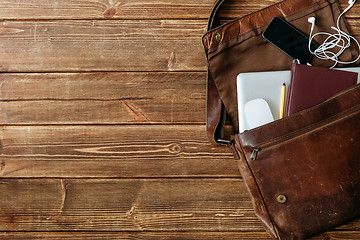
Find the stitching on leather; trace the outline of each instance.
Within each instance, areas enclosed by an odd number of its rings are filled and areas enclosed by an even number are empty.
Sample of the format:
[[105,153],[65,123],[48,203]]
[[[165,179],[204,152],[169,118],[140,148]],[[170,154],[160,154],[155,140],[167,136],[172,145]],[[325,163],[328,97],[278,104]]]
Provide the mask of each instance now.
[[[319,7],[320,8],[313,11],[315,12],[324,8],[328,6],[332,6],[334,4],[338,5],[337,2],[337,0],[324,0],[324,1],[317,3],[309,7],[293,13],[285,17],[289,17],[294,15],[299,14],[310,9],[315,7]],[[203,39],[208,35],[212,35],[210,34],[224,27],[225,26],[232,24],[239,20],[252,15],[253,14],[261,11],[268,8],[272,7],[278,4],[273,4],[275,5],[271,5],[265,8],[252,13],[235,19],[229,22],[215,28],[211,30],[204,34]],[[211,48],[206,48],[206,50],[209,50],[229,41],[230,39],[228,41],[222,42]],[[265,26],[263,26],[261,27],[250,30],[251,31],[259,29],[263,27]],[[323,7],[321,7],[321,5],[326,5]],[[281,2],[280,3],[287,1],[285,0]],[[242,33],[245,34],[247,33]]]
[[[352,92],[355,91],[359,91],[360,89],[360,84],[358,84],[353,87],[347,90],[341,94],[341,96],[342,98],[347,96],[354,93]],[[307,113],[314,110],[316,108],[320,107],[320,106],[328,104],[328,102],[334,99],[335,98],[331,98],[320,104],[307,109],[302,111],[302,113]],[[276,123],[276,121],[272,121],[274,122],[269,123],[269,125],[275,125]],[[351,108],[347,109],[342,111],[343,112],[347,110],[351,109],[353,108]],[[286,121],[285,117],[284,119],[280,120],[281,121]],[[249,132],[253,130],[249,130]],[[298,114],[300,113],[295,113]],[[340,97],[339,95],[338,97]],[[338,114],[340,114],[339,112]],[[360,97],[360,94],[359,95]]]
[[253,178],[260,196],[267,213],[269,217],[269,219],[271,223],[272,227],[277,238],[280,239],[280,237],[273,221],[267,206],[264,198],[261,192],[259,185],[253,172],[251,168],[247,158],[243,149],[240,143],[239,135],[237,135],[238,140],[238,144],[242,150],[243,154],[244,157],[248,168]]
[[289,139],[282,141],[277,144],[273,145],[274,146],[285,143],[290,143],[306,135],[312,134],[314,132],[318,131],[319,129],[324,130],[326,130],[333,126],[333,124],[335,124],[344,120],[354,117],[359,114],[360,110],[359,106],[358,108],[354,108],[353,112],[352,112],[347,115],[335,120],[320,126],[305,132],[304,133]]
[[[213,32],[217,30],[222,28],[223,26],[232,24],[233,23],[241,19],[248,17],[266,9],[274,7],[275,9],[275,6],[282,4],[288,0],[284,0],[277,3],[270,5],[266,7],[253,12],[245,15],[241,17],[236,18],[228,22],[223,25],[217,27],[210,30],[206,33],[205,32],[205,36],[208,34]],[[317,5],[319,5],[325,2],[328,2],[328,0],[323,0],[323,1],[316,3],[308,8],[301,10],[295,13],[299,13],[301,12]],[[218,10],[220,6],[216,9]],[[337,1],[335,0],[334,0],[332,1]]]
[[[265,208],[268,215],[274,231],[277,236],[278,239],[280,239],[276,226],[273,221],[270,213],[266,204],[265,198],[262,195],[260,187],[258,183],[251,167],[250,166],[248,159],[245,154],[245,152],[242,147],[240,143],[240,139],[239,134],[236,136],[238,143],[237,145],[240,146],[241,149],[243,153],[241,154],[244,156],[246,163],[247,166],[253,178]],[[341,121],[348,117],[353,117],[360,113],[359,112],[360,108],[358,106],[357,109],[352,113],[334,121],[333,123]],[[324,129],[328,129],[332,124],[328,124],[328,125],[324,127]],[[318,129],[318,128],[306,133],[307,134],[311,133],[316,130]],[[294,139],[289,139],[292,140]]]
[[[316,125],[320,125],[332,118],[335,118],[340,115],[347,112],[353,112],[360,105],[356,105],[356,106],[348,108],[334,115],[330,116],[326,119],[321,120],[305,126],[299,129],[295,130],[290,133],[276,137],[271,141],[265,141],[260,143],[256,143],[256,145],[270,144],[274,142],[278,141],[282,138],[285,138],[290,135],[295,134],[302,131],[307,131],[306,129],[312,128]],[[341,95],[341,97],[345,97],[354,93],[352,92],[357,90],[356,89],[360,88],[360,87],[359,83],[357,85]],[[307,113],[319,107],[320,107],[329,101],[328,99],[326,102],[320,104],[305,110],[301,112],[303,113]],[[268,124],[267,127],[277,124],[277,122],[275,121]],[[287,118],[283,119],[278,121],[285,121],[290,120]],[[254,130],[249,130],[248,134]]]
[[[213,76],[215,84],[217,85],[216,76],[212,70],[212,65],[210,62],[211,58],[212,59],[224,51],[225,51],[246,41],[258,36],[260,34],[256,34],[254,35],[247,37],[249,38],[244,39],[240,42],[224,48],[214,55],[210,57],[205,48],[206,57],[208,62],[208,67],[210,71]],[[322,10],[326,8],[331,8],[332,11],[333,5],[338,6],[336,0],[335,0],[331,2],[327,1],[319,3],[318,5],[324,4],[324,6],[318,8],[310,13],[303,15],[300,16],[291,20],[291,22],[300,19],[304,17]],[[236,39],[248,34],[253,34],[254,32],[255,31],[260,29],[264,27],[264,26],[255,29],[237,37],[231,40]],[[316,5],[314,5],[310,7],[301,11],[295,13],[288,16],[286,17],[290,17],[304,11],[306,11],[312,8],[316,7]],[[221,98],[222,100],[222,95],[219,90],[220,99]],[[223,100],[224,107],[226,105]],[[215,48],[215,51],[218,47],[219,46],[213,48]],[[230,41],[228,41],[223,43],[222,44],[226,43]]]
[[[254,181],[258,189],[259,193],[261,197],[267,212],[269,216],[269,218],[273,226],[273,228],[278,238],[279,239],[281,238],[276,230],[275,225],[272,219],[269,211],[266,205],[265,199],[261,193],[261,189],[256,180],[256,178],[251,168],[247,158],[246,157],[245,153],[244,151],[243,155],[245,159],[247,165],[254,179]],[[358,106],[357,109],[352,113],[341,118],[333,122],[338,122],[343,120],[347,118],[348,117],[355,117],[360,112],[360,108]],[[237,134],[238,144],[241,148],[242,150],[242,147],[240,143],[239,137]],[[331,124],[328,124],[328,125],[324,127],[324,129],[328,129],[329,128]],[[314,131],[310,131],[309,133],[313,132]],[[314,132],[316,130],[315,128]]]
[[[310,134],[319,130],[320,129],[324,130],[329,128],[335,124],[348,118],[350,118],[354,116],[355,115],[359,114],[360,110],[359,104],[349,110],[347,115],[343,116],[338,119],[332,120],[326,119],[322,121],[313,124],[306,127],[277,138],[275,140],[268,142],[261,143],[255,145],[260,145],[276,143],[277,144],[271,145],[273,146],[280,145],[278,144],[288,143],[302,137],[302,136]],[[342,113],[338,113],[330,118],[337,118],[335,117],[339,115]],[[286,139],[282,141],[281,138],[285,138]],[[294,134],[295,136],[293,137],[290,136]],[[289,136],[291,138],[287,139],[286,138]],[[327,120],[329,121],[327,124]],[[315,125],[320,125],[318,126]],[[278,143],[275,142],[280,142]]]
[[[266,26],[262,26],[262,27],[252,29],[247,32],[237,36],[237,37],[231,39],[211,48],[207,49],[205,48],[206,55],[208,56],[208,60],[212,59],[219,54],[226,50],[244,42],[252,38],[259,36],[261,34],[255,33],[255,35],[250,36],[242,41],[226,47],[226,46],[217,53],[216,53],[212,56],[209,58],[208,54],[209,55],[215,52],[220,46],[224,44],[224,45],[232,40],[241,38],[242,37],[248,34],[254,33],[254,32],[259,30],[265,27]],[[290,22],[292,22],[312,14],[322,10],[328,7],[332,7],[335,3],[336,2],[331,3],[325,2],[320,3],[322,4],[326,4],[326,5],[310,13],[301,16],[297,18],[292,19]],[[310,9],[315,6],[311,7],[303,10],[287,16],[287,18],[300,13],[303,11],[306,11]]]

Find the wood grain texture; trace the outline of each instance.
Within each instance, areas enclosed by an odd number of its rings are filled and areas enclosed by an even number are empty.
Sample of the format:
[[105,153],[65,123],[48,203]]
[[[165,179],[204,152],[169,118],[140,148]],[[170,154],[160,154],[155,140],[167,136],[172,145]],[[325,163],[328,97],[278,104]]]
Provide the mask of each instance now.
[[[104,21],[88,20],[76,21],[71,20],[67,21],[4,21],[0,27],[0,41],[2,45],[0,49],[0,71],[7,72],[58,72],[81,71],[205,71],[206,67],[204,51],[201,42],[201,37],[205,33],[206,21],[202,20],[124,20]],[[359,37],[360,27],[357,20],[348,20],[355,37]]]
[[[244,185],[240,179],[201,179],[131,179],[127,180],[111,179],[0,179],[0,192],[13,194],[0,194],[1,205],[0,210],[0,231],[175,231],[179,232],[186,231],[253,231],[257,232],[264,231],[261,224],[255,215]],[[337,229],[341,230],[360,230],[360,221],[356,220]]]
[[0,231],[147,231],[256,231],[263,231],[262,226],[255,216],[244,185],[240,179],[201,179],[144,179],[114,180],[64,179],[0,179],[0,192],[13,193],[0,195],[1,204],[0,209]]
[[206,87],[206,73],[185,72],[173,73],[149,72],[145,73],[129,72],[100,72],[96,73],[65,73],[31,74],[0,74],[0,124],[7,124],[131,124],[146,124],[205,123]]
[[[213,6],[214,0],[199,0],[195,1],[187,0],[146,1],[136,0],[116,0],[112,1],[98,0],[77,0],[73,1],[69,0],[60,1],[52,0],[30,0],[21,2],[8,0],[1,0],[0,19],[90,19],[180,19],[195,19],[193,18],[207,19]],[[221,17],[234,18],[245,15],[280,1],[278,0],[255,0],[251,1],[235,0],[228,0],[224,5],[221,11]],[[360,9],[357,5],[347,14],[347,17],[359,17]],[[343,10],[347,5],[347,0],[340,0]]]
[[[253,210],[250,200],[237,168],[237,163],[227,148],[210,146],[205,134],[205,59],[201,41],[214,0],[166,0],[162,1],[118,0],[40,0],[18,1],[0,0],[0,88],[0,239],[215,239],[269,239]],[[244,15],[274,3],[279,0],[229,0],[223,8],[220,16],[227,19]],[[360,220],[358,219],[312,239],[360,239]],[[359,8],[358,3],[347,15],[353,32],[360,37]],[[340,0],[344,9],[348,0]]]
[[[220,11],[220,16],[224,18],[235,18],[243,16],[266,7],[280,2],[280,0],[270,0],[258,1],[238,0],[228,0],[230,1],[225,1],[224,5]],[[351,10],[346,13],[345,17],[350,18],[359,18],[360,10],[360,6],[359,4],[355,4],[351,9]],[[343,10],[349,6],[348,1],[349,0],[339,0],[340,5]]]
[[[238,240],[247,240],[251,239],[262,240],[272,240],[266,232],[259,232],[255,231],[247,232],[226,232],[222,231],[216,232],[195,231],[187,232],[175,232],[171,231],[153,232],[145,232],[100,232],[45,232],[10,232],[0,233],[0,240],[6,240],[10,239],[17,240],[41,240],[45,239],[54,240],[64,240],[62,239],[75,240],[81,239],[88,240],[106,240],[125,239],[170,240],[168,239],[177,240],[184,240],[182,239],[193,240],[203,239],[212,240],[221,240],[225,239]],[[311,238],[308,240],[358,240],[360,237],[360,233],[356,231],[330,231]]]
[[[77,240],[81,239],[86,240],[122,240],[129,239],[136,240],[134,239],[143,240],[182,240],[199,240],[203,239],[210,240],[222,240],[226,239],[237,240],[247,240],[251,239],[262,240],[272,240],[266,232],[225,232],[221,231],[217,232],[193,231],[185,232],[163,231],[161,232],[122,232],[110,233],[104,232],[100,233],[98,232],[87,232],[83,233],[73,232],[60,233],[54,232],[34,232],[30,233],[24,232],[15,232],[0,233],[0,240],[6,240],[10,239],[15,240],[64,240],[64,239],[71,240]],[[350,240],[350,238],[342,239],[343,240]]]
[[176,0],[154,1],[128,0],[113,0],[109,1],[105,0],[66,0],[62,1],[48,0],[30,0],[25,2],[21,2],[6,0],[1,0],[2,7],[0,11],[0,15],[2,19],[89,19],[87,18],[96,19],[159,19],[190,18],[207,18],[213,4],[212,0],[197,0],[196,2],[189,0]]
[[204,126],[92,126],[37,127],[3,127],[0,132],[1,154],[1,162],[0,177],[240,177],[237,164],[228,148],[211,146],[206,138]]
[[0,70],[7,72],[37,72],[70,71],[168,71],[205,70],[205,59],[201,41],[201,37],[205,33],[206,21],[182,20],[127,20],[105,21],[88,20],[78,21],[70,20],[68,21],[7,21],[2,23],[0,27],[0,41],[2,45],[0,49]]

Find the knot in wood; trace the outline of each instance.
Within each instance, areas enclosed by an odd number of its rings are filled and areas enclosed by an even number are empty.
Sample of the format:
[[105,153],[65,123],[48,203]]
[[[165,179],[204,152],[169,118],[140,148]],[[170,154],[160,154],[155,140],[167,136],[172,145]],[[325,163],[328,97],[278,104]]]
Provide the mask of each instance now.
[[116,15],[117,11],[117,9],[113,7],[106,9],[103,14],[104,18],[108,18],[106,19],[112,18]]
[[169,149],[170,153],[174,154],[178,154],[182,152],[182,148],[181,145],[177,143],[174,143],[169,145]]

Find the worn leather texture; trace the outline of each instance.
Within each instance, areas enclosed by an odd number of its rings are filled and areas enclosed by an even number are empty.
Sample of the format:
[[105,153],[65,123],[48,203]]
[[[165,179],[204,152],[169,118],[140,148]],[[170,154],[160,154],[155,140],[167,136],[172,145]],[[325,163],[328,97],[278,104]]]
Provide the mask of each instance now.
[[355,85],[358,77],[358,73],[339,70],[324,68],[293,63],[291,70],[291,81],[288,89],[286,109],[286,116],[290,115],[321,103],[333,96]]
[[[303,239],[350,220],[360,215],[360,86],[358,85],[321,104],[272,123],[233,136],[233,148],[236,158],[240,158],[239,168],[249,193],[256,214],[270,235],[278,239]],[[217,138],[221,137],[227,112],[235,129],[238,129],[237,116],[236,75],[243,72],[256,72],[278,70],[291,70],[292,59],[264,40],[261,35],[272,18],[276,16],[284,18],[307,36],[312,26],[307,22],[307,17],[316,16],[316,23],[314,31],[330,31],[330,26],[336,26],[336,20],[340,13],[339,5],[336,0],[286,0],[259,11],[232,21],[220,26],[216,15],[224,0],[217,0],[209,19],[208,32],[204,35],[203,40],[208,66],[207,130],[210,141],[217,143]],[[356,57],[357,51],[354,47],[344,52],[341,61],[347,61]],[[329,67],[333,63],[314,60],[313,65]],[[346,22],[341,19],[341,28],[348,33]]]
[[[214,145],[218,144],[218,139],[223,139],[225,123],[226,119],[226,110],[223,104],[220,96],[208,67],[207,76],[207,98],[206,113],[207,111],[206,118],[206,130],[208,138]],[[209,31],[214,28],[220,25],[219,17],[218,19],[217,15],[218,11],[224,0],[219,0],[215,2],[215,3],[210,15],[208,22],[207,30]]]
[[226,111],[221,100],[219,93],[212,78],[211,74],[208,70],[207,76],[208,80],[207,81],[207,116],[206,121],[207,131],[206,131],[208,139],[214,144],[217,144],[216,140],[222,138],[223,138],[224,129],[226,116]]
[[[239,168],[250,193],[256,213],[272,236],[279,239],[303,239],[360,216],[360,85],[356,86],[319,105],[291,116],[243,133],[234,137],[235,147],[240,157]],[[250,159],[256,146],[260,148],[255,160]],[[281,195],[286,196],[286,202],[280,203],[277,198]]]
[[[290,70],[292,59],[268,42],[261,36],[266,27],[273,17],[278,16],[284,18],[291,24],[306,35],[309,35],[311,26],[306,19],[312,16],[316,17],[316,24],[313,32],[326,31],[331,31],[330,27],[336,25],[336,20],[340,13],[339,5],[336,0],[286,0],[270,6],[264,9],[239,18],[220,26],[218,24],[217,13],[223,0],[217,1],[209,19],[208,27],[209,31],[203,36],[203,43],[206,55],[208,67],[207,118],[207,130],[210,142],[215,143],[220,134],[223,129],[224,121],[224,106],[236,133],[238,130],[236,86],[236,76],[240,73],[279,70]],[[357,53],[356,47],[351,45],[351,48],[345,51],[340,58],[343,61],[347,61],[353,58]],[[314,59],[313,65],[329,67],[333,63]],[[347,25],[343,19],[339,22],[343,31],[348,32]],[[321,42],[323,39],[320,37],[314,40]]]

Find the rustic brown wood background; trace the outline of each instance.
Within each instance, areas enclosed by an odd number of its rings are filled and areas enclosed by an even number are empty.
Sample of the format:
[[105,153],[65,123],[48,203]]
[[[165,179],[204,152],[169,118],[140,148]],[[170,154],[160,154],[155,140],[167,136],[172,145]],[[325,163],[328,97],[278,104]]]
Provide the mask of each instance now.
[[[206,22],[214,0],[164,0],[160,1],[126,0],[30,0],[24,1],[0,0],[0,119],[1,123],[0,142],[0,239],[269,239],[254,213],[235,161],[227,148],[210,146],[205,136],[205,100],[206,96],[205,61],[201,40],[206,28]],[[223,7],[222,16],[228,19],[247,14],[278,1],[273,0],[233,0]],[[318,239],[360,239],[360,220],[356,220],[313,238]],[[353,33],[360,38],[360,2],[347,15]],[[348,0],[341,0],[344,8]]]

